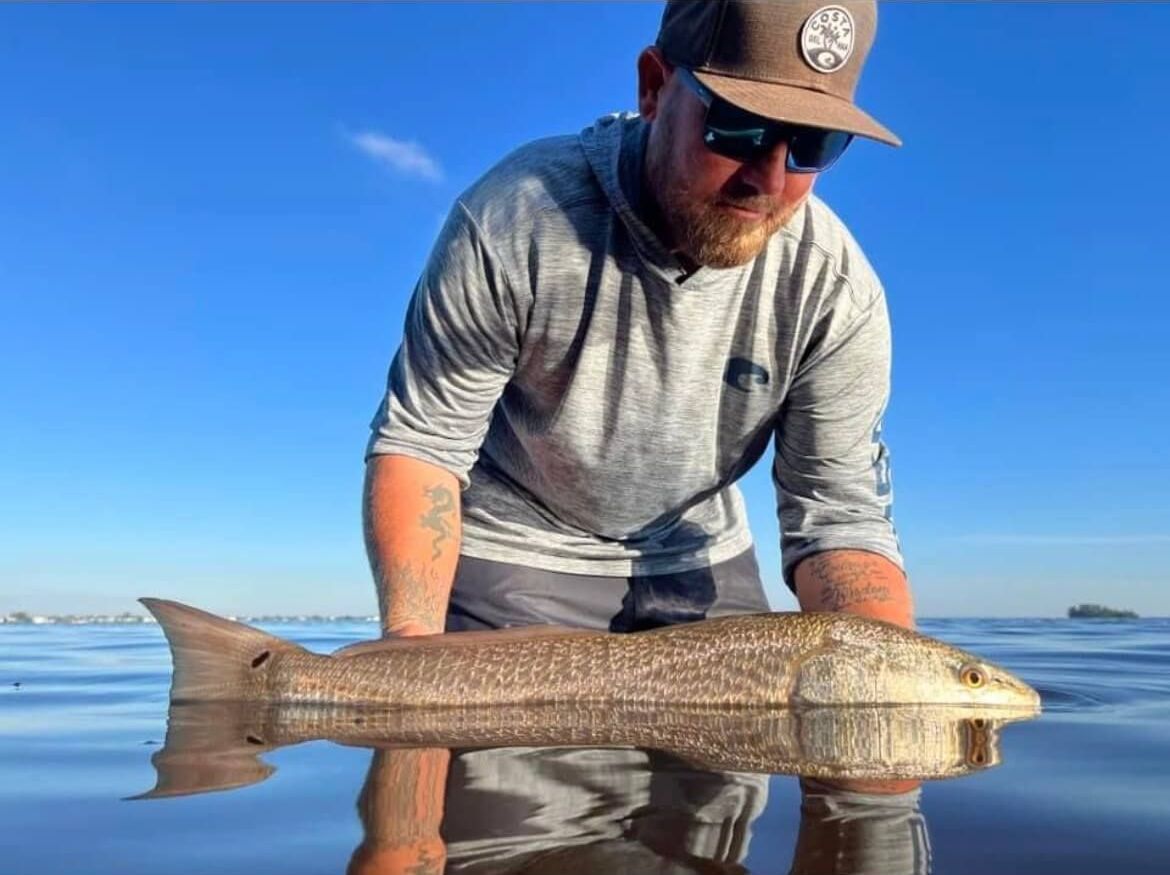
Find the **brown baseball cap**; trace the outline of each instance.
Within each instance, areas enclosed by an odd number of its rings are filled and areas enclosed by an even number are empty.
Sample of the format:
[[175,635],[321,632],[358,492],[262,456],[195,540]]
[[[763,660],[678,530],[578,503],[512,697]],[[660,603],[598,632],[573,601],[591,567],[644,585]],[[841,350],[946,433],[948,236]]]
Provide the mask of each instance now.
[[831,3],[803,0],[667,0],[656,44],[670,64],[686,67],[716,95],[737,106],[767,118],[849,132],[896,146],[902,143],[897,136],[855,105],[854,95],[861,71],[876,33],[877,11],[874,0],[841,0]]

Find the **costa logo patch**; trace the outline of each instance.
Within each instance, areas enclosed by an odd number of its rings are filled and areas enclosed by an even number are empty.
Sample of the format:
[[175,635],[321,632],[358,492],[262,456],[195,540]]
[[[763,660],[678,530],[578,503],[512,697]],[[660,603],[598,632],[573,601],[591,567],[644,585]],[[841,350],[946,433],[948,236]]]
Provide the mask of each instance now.
[[827,6],[819,9],[810,16],[803,25],[800,36],[801,49],[806,62],[815,70],[822,73],[833,73],[845,66],[852,54],[855,42],[855,30],[853,17],[848,10],[840,6]]

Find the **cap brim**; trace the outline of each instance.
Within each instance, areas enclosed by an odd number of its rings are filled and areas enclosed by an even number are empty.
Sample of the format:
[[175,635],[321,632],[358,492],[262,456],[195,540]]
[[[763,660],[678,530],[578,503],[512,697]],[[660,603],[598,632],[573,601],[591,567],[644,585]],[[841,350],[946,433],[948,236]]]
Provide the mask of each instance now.
[[696,70],[693,75],[718,96],[737,106],[767,118],[851,133],[894,146],[901,146],[902,140],[851,102],[803,87],[730,77]]

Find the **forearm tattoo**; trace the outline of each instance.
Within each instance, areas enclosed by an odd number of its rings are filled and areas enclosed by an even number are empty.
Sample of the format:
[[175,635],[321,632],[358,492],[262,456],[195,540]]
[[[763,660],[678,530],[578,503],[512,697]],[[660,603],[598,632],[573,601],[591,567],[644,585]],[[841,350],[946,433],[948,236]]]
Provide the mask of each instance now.
[[[451,544],[457,544],[458,498],[451,488],[440,482],[421,489],[429,508],[418,517],[418,528],[410,528],[401,544],[383,543],[379,532],[388,522],[379,519],[379,505],[367,487],[363,520],[367,550],[375,580],[382,623],[387,630],[419,625],[434,631],[441,631],[450,581],[441,579],[437,561],[443,559],[444,575],[450,574]],[[429,541],[432,553],[429,562],[413,543],[417,540]]]
[[861,603],[886,603],[894,601],[887,584],[873,578],[875,560],[841,553],[828,552],[812,556],[808,560],[812,578],[818,585],[819,608],[828,611],[842,611]]
[[427,848],[423,848],[419,850],[419,860],[407,870],[410,875],[441,875],[443,868],[443,861],[435,859]]
[[441,621],[445,613],[445,593],[438,591],[434,571],[391,559],[387,566],[379,568],[379,581],[378,592],[380,613],[386,628],[396,628],[415,623],[431,627]]
[[450,489],[442,485],[436,485],[425,489],[425,495],[431,502],[431,509],[419,518],[420,525],[435,532],[432,544],[432,559],[438,560],[442,554],[443,545],[453,537],[452,517],[456,509],[455,500]]

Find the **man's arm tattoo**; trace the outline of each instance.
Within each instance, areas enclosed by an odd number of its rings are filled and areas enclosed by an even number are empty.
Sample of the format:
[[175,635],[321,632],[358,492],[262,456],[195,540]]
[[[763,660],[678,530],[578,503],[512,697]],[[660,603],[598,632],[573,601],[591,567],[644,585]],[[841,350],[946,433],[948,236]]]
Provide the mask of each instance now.
[[451,516],[456,509],[454,497],[450,489],[442,485],[436,485],[426,489],[425,494],[431,502],[431,507],[428,512],[419,517],[420,525],[437,533],[432,542],[433,555],[431,559],[438,559],[442,554],[442,545],[452,538],[453,530]]
[[826,552],[812,556],[808,560],[813,577],[818,584],[820,609],[831,611],[840,611],[863,602],[891,602],[893,598],[887,585],[870,579],[873,569],[870,561],[863,558]]
[[441,875],[443,867],[443,862],[434,858],[426,847],[419,850],[419,858],[417,862],[408,869],[409,875]]
[[433,573],[405,562],[391,561],[387,566],[378,568],[381,584],[378,588],[380,614],[388,626],[397,627],[413,623],[431,625],[442,618],[445,612],[445,593],[437,592]]

